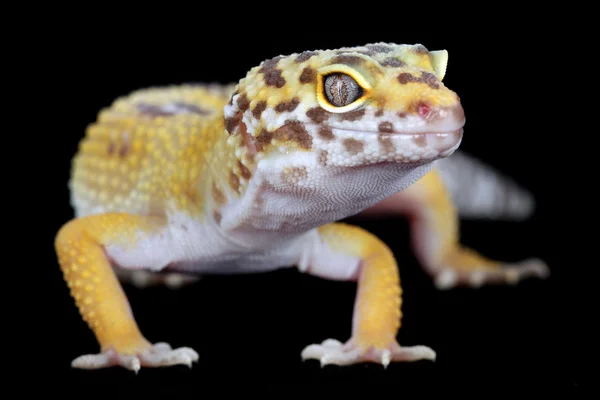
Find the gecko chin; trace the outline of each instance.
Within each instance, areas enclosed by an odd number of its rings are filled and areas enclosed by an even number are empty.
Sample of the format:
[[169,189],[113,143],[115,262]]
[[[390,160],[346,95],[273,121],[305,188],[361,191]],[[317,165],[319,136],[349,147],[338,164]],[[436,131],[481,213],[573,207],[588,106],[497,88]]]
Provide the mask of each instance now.
[[428,132],[422,131],[418,133],[406,132],[369,132],[345,129],[330,129],[335,139],[318,145],[319,151],[319,160],[323,166],[348,167],[386,163],[404,164],[408,165],[428,163],[438,159],[450,156],[460,145],[463,135],[463,127],[447,131]]

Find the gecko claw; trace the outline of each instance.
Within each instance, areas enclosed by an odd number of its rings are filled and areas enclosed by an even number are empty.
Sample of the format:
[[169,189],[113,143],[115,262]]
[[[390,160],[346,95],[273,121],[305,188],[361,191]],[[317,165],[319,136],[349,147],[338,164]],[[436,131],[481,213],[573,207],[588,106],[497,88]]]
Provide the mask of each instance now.
[[391,352],[388,350],[386,349],[382,351],[381,358],[381,362],[385,370],[388,366],[390,364],[391,358]]

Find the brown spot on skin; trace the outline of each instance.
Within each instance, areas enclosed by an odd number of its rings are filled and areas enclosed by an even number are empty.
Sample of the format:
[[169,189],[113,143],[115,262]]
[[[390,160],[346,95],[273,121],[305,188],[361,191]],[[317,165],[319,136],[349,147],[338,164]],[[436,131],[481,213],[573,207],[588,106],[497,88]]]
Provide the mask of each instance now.
[[318,52],[314,51],[305,51],[296,57],[295,61],[296,63],[300,63],[304,62],[308,60],[312,57],[318,54]]
[[321,151],[318,156],[318,163],[323,166],[326,166],[328,157],[328,155],[327,151]]
[[302,179],[307,178],[307,171],[305,167],[293,167],[283,171],[281,174],[281,179],[284,183],[292,185],[298,183]]
[[330,140],[334,139],[335,137],[332,131],[332,129],[326,126],[321,126],[318,131],[318,134],[321,139],[329,141]]
[[241,95],[240,95],[237,100],[238,108],[242,111],[246,111],[249,107],[250,103],[245,93]]
[[277,66],[279,61],[282,57],[278,56],[264,61],[261,68],[259,72],[265,73],[270,71],[276,69]]
[[393,50],[392,49],[392,48],[388,46],[384,45],[369,45],[365,46],[367,49],[375,53],[387,53]]
[[267,86],[274,86],[278,88],[282,88],[286,84],[286,80],[282,76],[282,71],[278,69],[274,69],[264,73],[264,80]]
[[217,224],[221,224],[220,223],[222,219],[222,216],[220,212],[218,211],[214,211],[213,214],[213,218]]
[[310,83],[314,81],[316,76],[316,73],[314,69],[310,67],[305,67],[302,72],[300,76],[299,81],[304,84]]
[[379,64],[385,67],[403,67],[407,64],[393,57],[389,57]]
[[301,148],[308,149],[312,148],[312,138],[305,129],[304,124],[298,121],[288,121],[274,132],[273,136],[278,139],[282,139],[292,141],[297,143]]
[[225,204],[226,200],[226,198],[222,191],[220,190],[215,182],[213,182],[212,189],[212,195],[213,199],[216,203],[220,205]]
[[426,72],[422,72],[421,78],[420,78],[422,82],[426,83],[429,86],[434,89],[439,89],[439,82],[437,77],[432,73]]
[[286,111],[290,112],[294,110],[298,106],[300,101],[298,97],[294,97],[291,101],[287,102],[282,102],[278,104],[275,108],[275,112],[281,113]]
[[190,203],[196,205],[197,205],[201,204],[202,200],[203,200],[201,195],[200,192],[193,187],[192,188],[191,186],[186,189],[184,193],[187,198],[188,198]]
[[416,45],[413,49],[414,53],[422,55],[426,55],[430,53],[429,52],[423,45]]
[[402,118],[406,118],[407,115],[406,112],[399,112],[397,113],[398,117]]
[[364,142],[354,139],[350,138],[345,140],[344,139],[343,144],[347,151],[353,155],[354,155],[358,154],[364,150]]
[[378,137],[378,140],[382,147],[384,152],[387,153],[391,153],[395,152],[395,147],[393,143],[389,134],[385,133],[380,133]]
[[257,103],[252,112],[253,116],[258,119],[261,117],[262,113],[266,108],[267,104],[266,101],[261,101]]
[[239,127],[239,131],[241,135],[244,142],[244,146],[248,149],[247,155],[251,160],[257,152],[257,148],[258,146],[253,137],[249,133],[248,135],[246,124],[240,121]]
[[371,50],[365,50],[367,51],[362,50],[361,51],[357,51],[358,53],[363,54],[369,56],[373,56],[377,53]]
[[378,127],[378,130],[381,132],[389,133],[393,132],[393,126],[391,122],[381,122]]
[[261,149],[270,144],[274,137],[272,133],[266,129],[262,128],[261,131],[257,137],[256,136],[257,146]]
[[418,135],[412,139],[417,146],[421,147],[425,147],[426,145],[426,138],[424,134],[420,134],[422,135]]
[[131,148],[130,144],[127,142],[125,142],[120,148],[118,153],[119,157],[124,158],[129,152]]
[[175,102],[159,105],[158,105],[143,102],[136,105],[136,107],[139,113],[145,116],[153,117],[164,116],[171,116],[181,114],[190,114],[207,115],[211,113],[194,104],[182,102]]
[[418,82],[418,79],[413,76],[412,74],[408,73],[400,73],[398,77],[399,82],[402,84],[406,84],[410,82]]
[[363,117],[366,111],[365,109],[358,109],[360,110],[356,110],[345,113],[340,115],[340,119],[343,121],[355,121]]
[[362,64],[365,60],[359,56],[346,54],[342,54],[337,56],[333,59],[334,64],[335,63],[348,64]]
[[231,96],[228,104],[231,105],[233,105],[233,98],[237,95],[239,94],[239,90],[235,90],[235,91]]
[[418,78],[413,75],[409,73],[399,73],[398,79],[401,84],[406,84],[411,82],[424,83],[430,87],[434,89],[439,89],[439,82],[437,78],[434,74],[427,72],[422,72],[421,77]]
[[330,114],[332,114],[320,107],[316,107],[309,109],[306,113],[306,115],[312,120],[317,123],[321,123],[327,120],[329,118]]
[[239,177],[232,171],[231,170],[229,177],[229,182],[230,186],[235,192],[239,192],[240,184]]
[[251,176],[251,172],[249,170],[242,162],[238,160],[237,162],[240,173],[243,179],[248,180],[249,180]]
[[282,76],[282,71],[276,68],[280,59],[282,58],[280,55],[269,60],[264,61],[261,68],[259,72],[263,73],[265,83],[269,86],[274,86],[278,88],[282,88],[286,84],[286,80]]
[[115,152],[116,148],[116,144],[112,141],[110,141],[108,146],[107,151],[108,155],[112,155]]
[[176,111],[175,111],[177,114],[182,113],[192,113],[200,115],[206,115],[211,114],[211,112],[202,108],[197,105],[188,103],[180,102],[176,102],[172,104],[175,107]]
[[375,114],[375,116],[380,117],[381,117],[384,113],[383,109],[379,109]]
[[242,117],[242,112],[238,112],[233,116],[225,119],[225,126],[230,135],[234,133],[236,127],[241,123]]

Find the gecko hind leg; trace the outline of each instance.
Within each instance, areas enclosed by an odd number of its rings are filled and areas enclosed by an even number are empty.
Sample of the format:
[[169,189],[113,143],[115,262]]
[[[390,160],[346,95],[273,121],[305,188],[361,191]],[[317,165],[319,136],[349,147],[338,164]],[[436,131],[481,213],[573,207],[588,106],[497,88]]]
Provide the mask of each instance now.
[[405,190],[394,195],[364,213],[368,214],[383,213],[387,214],[398,213],[410,215],[411,232],[414,252],[427,273],[432,276],[437,289],[448,289],[459,286],[479,287],[486,284],[515,284],[527,278],[535,277],[543,279],[549,276],[549,268],[543,260],[536,258],[531,258],[518,262],[512,263],[495,260],[486,257],[460,243],[459,216],[451,198],[438,172],[433,170],[416,183]]
[[305,254],[299,265],[300,271],[321,277],[339,280],[354,280],[358,282],[357,296],[355,300],[352,333],[351,338],[343,344],[335,339],[328,339],[319,344],[312,344],[304,348],[301,354],[303,360],[316,359],[323,365],[332,364],[343,366],[367,362],[379,363],[386,367],[392,362],[406,362],[424,360],[435,360],[436,354],[431,348],[422,345],[412,346],[401,346],[396,339],[401,319],[401,296],[402,292],[397,264],[390,250],[375,236],[357,227],[340,223],[333,223],[318,229],[320,242],[316,249]]
[[458,246],[445,260],[445,264],[440,264],[439,268],[435,273],[435,286],[440,290],[449,289],[461,285],[466,285],[475,288],[488,284],[505,284],[514,285],[527,278],[539,278],[543,279],[549,276],[548,268],[544,261],[540,259],[532,258],[513,263],[504,263],[487,258],[464,246]]
[[185,347],[175,349],[163,342],[152,344],[141,333],[135,320],[127,298],[104,251],[105,245],[116,244],[124,247],[136,245],[137,241],[150,235],[162,226],[161,222],[147,217],[116,213],[87,216],[73,219],[61,227],[55,238],[55,248],[61,270],[81,315],[93,331],[100,346],[100,353],[80,356],[72,361],[72,368],[93,369],[118,366],[137,372],[141,367],[156,367],[180,364],[189,365],[198,360],[198,355],[193,349]]

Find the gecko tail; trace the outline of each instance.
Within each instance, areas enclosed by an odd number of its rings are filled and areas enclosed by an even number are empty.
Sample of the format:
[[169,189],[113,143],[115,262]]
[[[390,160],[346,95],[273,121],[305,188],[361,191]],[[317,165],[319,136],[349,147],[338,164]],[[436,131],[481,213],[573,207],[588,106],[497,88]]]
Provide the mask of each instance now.
[[532,216],[535,211],[535,199],[531,192],[521,186],[514,180],[488,165],[487,165],[463,151],[456,151],[453,155],[437,162],[436,166],[448,188],[458,210],[459,216],[466,219],[486,219],[516,221],[524,220]]

